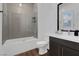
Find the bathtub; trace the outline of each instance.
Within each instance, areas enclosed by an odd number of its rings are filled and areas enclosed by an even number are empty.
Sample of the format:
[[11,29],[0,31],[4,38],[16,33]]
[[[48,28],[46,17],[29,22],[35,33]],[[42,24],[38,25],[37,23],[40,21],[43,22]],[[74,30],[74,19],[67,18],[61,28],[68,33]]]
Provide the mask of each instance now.
[[37,39],[33,37],[26,37],[22,38],[19,38],[8,40],[3,44],[3,51],[4,49],[3,55],[6,56],[4,55],[9,56],[10,56],[18,54],[23,52],[28,51],[32,49],[37,48],[36,43],[38,39]]

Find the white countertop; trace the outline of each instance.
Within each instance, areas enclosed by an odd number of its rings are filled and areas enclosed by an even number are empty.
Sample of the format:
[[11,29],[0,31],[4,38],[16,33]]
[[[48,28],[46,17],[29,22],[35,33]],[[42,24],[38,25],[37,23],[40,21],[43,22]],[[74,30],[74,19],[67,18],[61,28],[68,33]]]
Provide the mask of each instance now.
[[66,34],[49,34],[49,36],[50,36],[62,39],[71,41],[79,43],[79,36],[70,35]]

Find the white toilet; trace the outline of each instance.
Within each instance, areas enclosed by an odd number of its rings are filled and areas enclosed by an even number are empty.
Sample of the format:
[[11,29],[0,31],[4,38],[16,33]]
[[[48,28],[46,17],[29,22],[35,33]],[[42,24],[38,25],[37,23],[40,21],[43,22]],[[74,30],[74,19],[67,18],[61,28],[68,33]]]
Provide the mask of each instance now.
[[39,55],[43,55],[43,54],[47,53],[47,49],[49,49],[49,41],[47,40],[41,40],[43,41],[38,41],[37,44],[38,50],[39,48]]

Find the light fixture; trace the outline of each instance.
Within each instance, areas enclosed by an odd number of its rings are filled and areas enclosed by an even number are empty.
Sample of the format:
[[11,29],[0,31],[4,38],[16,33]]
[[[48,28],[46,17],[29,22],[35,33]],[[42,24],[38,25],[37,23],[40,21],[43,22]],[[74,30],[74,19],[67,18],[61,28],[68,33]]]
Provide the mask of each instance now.
[[22,3],[20,3],[19,5],[21,8],[22,4]]

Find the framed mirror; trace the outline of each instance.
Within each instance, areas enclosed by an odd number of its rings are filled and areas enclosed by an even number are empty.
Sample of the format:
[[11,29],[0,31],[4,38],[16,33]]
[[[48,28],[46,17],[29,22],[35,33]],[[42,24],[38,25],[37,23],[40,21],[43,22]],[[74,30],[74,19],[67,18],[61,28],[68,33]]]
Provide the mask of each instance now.
[[66,33],[69,29],[71,31],[69,32],[74,32],[75,30],[79,30],[79,3],[59,3],[57,7],[57,30],[66,31]]

